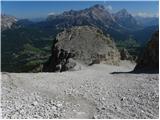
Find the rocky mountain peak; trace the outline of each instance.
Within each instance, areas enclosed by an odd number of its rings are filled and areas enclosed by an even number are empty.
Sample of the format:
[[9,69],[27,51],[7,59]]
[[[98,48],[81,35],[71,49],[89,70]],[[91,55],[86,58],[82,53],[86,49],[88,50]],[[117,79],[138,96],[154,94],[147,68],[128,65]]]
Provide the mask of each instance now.
[[93,6],[89,9],[95,9],[104,10],[106,8],[104,6],[100,4],[97,4]]
[[16,23],[18,21],[17,18],[13,17],[15,16],[11,16],[3,14],[1,16],[1,29],[2,31],[8,29],[10,29],[14,23]]
[[139,26],[137,21],[136,20],[126,9],[123,9],[117,12],[118,13],[113,14],[114,17],[117,22],[118,23],[127,29],[132,30],[133,29],[137,29],[141,26]]
[[126,9],[125,8],[121,9],[118,13],[117,11],[117,15],[126,16],[126,15],[130,15]]

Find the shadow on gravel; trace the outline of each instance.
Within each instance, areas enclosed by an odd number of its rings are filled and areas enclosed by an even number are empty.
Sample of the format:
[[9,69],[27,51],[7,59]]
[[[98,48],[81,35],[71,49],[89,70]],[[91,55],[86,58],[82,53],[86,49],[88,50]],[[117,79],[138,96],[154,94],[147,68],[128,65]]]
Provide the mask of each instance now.
[[109,74],[159,74],[159,70],[132,70],[134,71],[124,72],[113,72]]

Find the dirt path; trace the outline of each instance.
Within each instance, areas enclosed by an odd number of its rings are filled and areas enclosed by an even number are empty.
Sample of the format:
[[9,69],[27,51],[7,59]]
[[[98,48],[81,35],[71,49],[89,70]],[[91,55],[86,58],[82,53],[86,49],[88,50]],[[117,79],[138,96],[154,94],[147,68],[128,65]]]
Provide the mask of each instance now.
[[159,100],[158,85],[158,74],[136,74],[122,73],[110,74],[113,72],[127,72],[134,68],[131,66],[118,66],[105,65],[101,64],[90,67],[83,70],[77,71],[58,73],[29,73],[31,74],[23,73],[19,74],[15,73],[2,73],[2,117],[5,118],[158,118],[159,113],[158,108],[159,110],[158,98]]

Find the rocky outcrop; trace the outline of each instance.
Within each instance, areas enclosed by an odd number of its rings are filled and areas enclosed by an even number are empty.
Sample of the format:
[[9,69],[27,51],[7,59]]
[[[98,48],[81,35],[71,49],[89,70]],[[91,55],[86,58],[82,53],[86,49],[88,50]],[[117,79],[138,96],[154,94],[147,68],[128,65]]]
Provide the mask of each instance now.
[[[101,62],[109,64],[118,64],[120,59],[120,55],[114,43],[111,39],[109,35],[108,36],[104,36],[101,30],[93,27],[85,26],[77,26],[79,27],[74,27],[70,29],[67,29],[57,35],[56,39],[54,41],[52,49],[52,55],[48,61],[44,66],[43,71],[51,72],[60,71],[65,71],[74,67],[79,63],[87,65],[91,65],[97,63],[101,63]],[[72,60],[72,63],[68,62]],[[71,67],[66,67],[69,65]]]
[[139,57],[138,62],[135,68],[135,71],[142,71],[140,70],[148,72],[155,71],[159,71],[159,31],[156,31],[154,35],[153,35],[151,39],[148,43],[146,48],[144,50],[143,54],[140,56]]
[[[62,49],[60,49],[55,45],[55,41],[52,48],[52,55],[49,59],[48,62],[44,65],[43,70],[44,71],[50,72],[61,71],[59,72],[64,71],[68,69],[66,67],[69,60],[69,58],[73,57],[74,56],[70,53]],[[74,66],[75,65],[71,66],[74,67]]]
[[132,62],[133,58],[129,53],[127,50],[127,49],[124,48],[120,50],[121,61],[122,60],[131,60]]

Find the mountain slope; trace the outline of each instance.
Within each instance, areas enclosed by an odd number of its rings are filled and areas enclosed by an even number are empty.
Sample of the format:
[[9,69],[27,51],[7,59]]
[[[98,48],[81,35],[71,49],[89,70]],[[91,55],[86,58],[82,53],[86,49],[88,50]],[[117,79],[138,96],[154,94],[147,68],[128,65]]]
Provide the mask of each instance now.
[[124,27],[126,27],[124,28],[132,31],[136,31],[135,30],[140,28],[140,27],[134,17],[130,14],[128,12],[126,9],[123,9],[117,12],[118,13],[113,14],[115,19],[118,23]]
[[[60,73],[31,73],[2,73],[2,86],[1,90],[2,92],[1,96],[2,118],[6,119],[25,119],[29,118],[36,119],[102,119],[159,119],[159,74],[131,74],[127,72],[133,70],[133,65],[129,68],[125,66],[116,66],[100,64],[91,66],[79,71],[66,72]],[[114,72],[125,72],[121,74],[110,74]],[[16,113],[12,112],[16,109]]]

